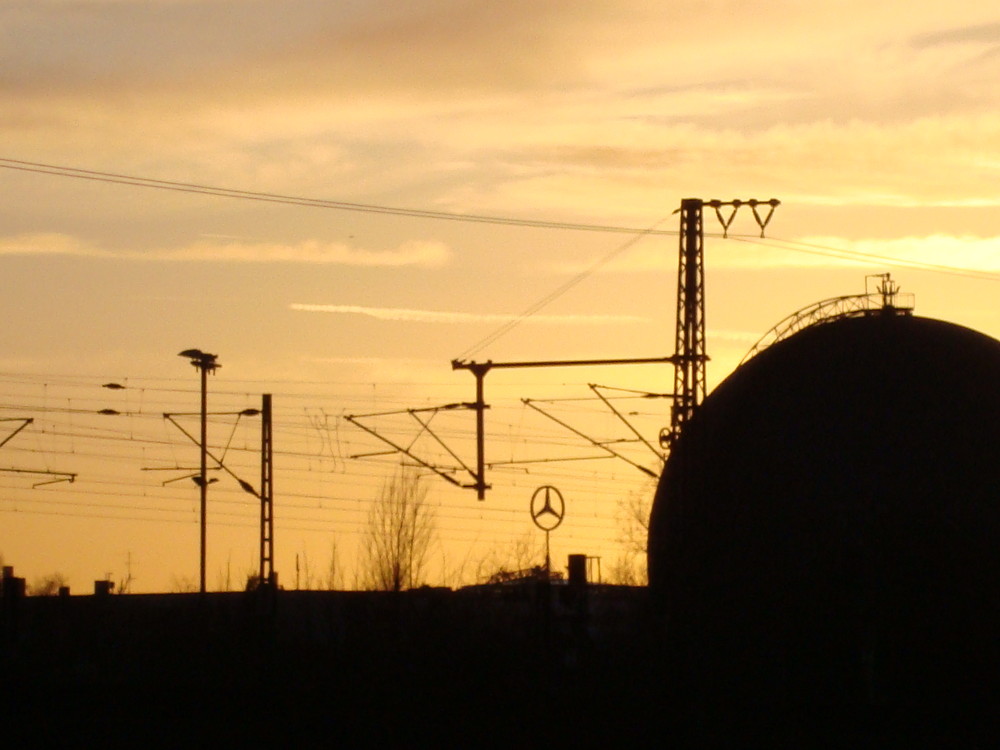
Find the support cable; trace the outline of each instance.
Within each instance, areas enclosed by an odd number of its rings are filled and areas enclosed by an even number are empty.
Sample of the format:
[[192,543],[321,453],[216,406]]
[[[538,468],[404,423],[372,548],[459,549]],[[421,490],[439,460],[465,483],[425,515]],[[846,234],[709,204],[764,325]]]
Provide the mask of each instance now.
[[593,274],[616,257],[632,247],[645,237],[661,233],[655,229],[670,217],[665,217],[648,228],[641,231],[633,237],[616,247],[589,267],[564,283],[548,294],[529,306],[513,319],[503,324],[460,354],[456,359],[462,360],[477,353],[509,332],[525,320],[540,311]]

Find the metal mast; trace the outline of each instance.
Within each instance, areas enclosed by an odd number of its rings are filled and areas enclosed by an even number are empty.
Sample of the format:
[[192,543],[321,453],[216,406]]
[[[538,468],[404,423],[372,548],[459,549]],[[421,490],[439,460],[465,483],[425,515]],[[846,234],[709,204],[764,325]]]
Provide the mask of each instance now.
[[[685,425],[705,398],[707,389],[706,366],[708,359],[706,348],[703,210],[706,205],[714,209],[725,237],[740,207],[748,204],[763,236],[767,225],[780,201],[773,199],[765,201],[756,199],[723,201],[690,198],[682,200],[680,209],[679,254],[676,323],[674,401],[671,413],[671,426],[669,435],[660,438],[666,448],[677,439]],[[722,207],[732,208],[728,216],[723,216]],[[768,207],[765,215],[760,212],[761,207]]]
[[271,394],[263,394],[262,409],[262,426],[261,430],[262,442],[260,507],[261,507],[260,526],[260,551],[259,580],[260,585],[276,585],[273,567],[273,456],[272,423]]
[[[476,490],[478,499],[483,500],[490,485],[486,480],[485,439],[485,412],[489,407],[484,398],[484,379],[491,369],[510,368],[658,363],[674,364],[675,368],[673,399],[670,428],[661,430],[660,447],[668,451],[707,394],[706,364],[708,359],[706,348],[703,208],[708,206],[714,209],[725,237],[740,207],[749,206],[763,236],[764,231],[780,201],[755,199],[723,201],[687,198],[676,212],[680,214],[680,247],[678,273],[675,355],[666,357],[615,359],[507,362],[452,360],[452,370],[468,369],[476,379],[476,402],[446,405],[440,409],[462,407],[476,410],[477,465],[472,469],[435,437],[438,441],[473,479],[472,484],[462,484],[438,467],[416,456],[410,449],[385,437],[359,421],[359,417],[379,415],[348,415],[346,419],[456,485]],[[407,410],[421,424],[422,430],[428,430],[428,425],[416,417],[416,410]],[[721,207],[732,209],[723,217]]]
[[195,481],[200,489],[200,554],[199,589],[202,594],[206,593],[207,512],[207,489],[209,482],[207,475],[207,373],[213,372],[221,366],[217,361],[217,355],[203,352],[197,349],[180,351],[179,356],[189,358],[193,366],[200,372],[201,413],[200,432],[200,471]]
[[489,361],[482,363],[452,360],[452,370],[466,369],[474,374],[476,381],[476,402],[467,405],[475,410],[477,418],[477,462],[475,472],[472,472],[475,484],[463,486],[476,490],[478,499],[483,501],[487,489],[491,486],[485,481],[485,410],[489,408],[484,399],[484,377],[492,369],[550,367],[565,366],[590,366],[632,364],[675,363],[675,357],[657,357],[653,358],[636,358],[614,359],[501,362]]
[[682,199],[680,211],[679,253],[675,353],[674,403],[671,412],[671,435],[674,440],[706,395],[706,355],[704,263],[703,200],[694,198]]

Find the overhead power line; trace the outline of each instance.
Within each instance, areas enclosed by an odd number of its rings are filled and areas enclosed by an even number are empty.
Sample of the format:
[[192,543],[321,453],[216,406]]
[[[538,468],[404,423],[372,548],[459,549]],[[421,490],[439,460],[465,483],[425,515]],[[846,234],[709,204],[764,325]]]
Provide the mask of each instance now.
[[993,281],[1000,281],[1000,274],[994,272],[979,270],[944,264],[940,264],[860,251],[803,241],[778,238],[760,239],[752,237],[738,236],[731,239],[752,244],[782,249],[787,251],[838,259],[850,262],[866,262],[970,278]]
[[676,235],[677,231],[649,229],[620,226],[537,220],[478,214],[469,214],[320,199],[230,188],[152,178],[10,159],[0,157],[0,168],[48,175],[139,187],[299,206],[439,220],[551,229],[649,235]]
[[[319,208],[439,220],[552,229],[629,234],[644,236],[677,236],[677,230],[525,219],[492,215],[459,213],[321,199],[166,180],[0,157],[0,168],[12,170],[131,186]],[[787,250],[852,260],[876,260],[898,266],[981,279],[998,280],[1000,275],[961,267],[895,258],[794,240],[772,238],[770,242],[751,237],[726,233],[706,233],[707,236],[722,236],[755,244],[781,247]],[[611,257],[628,247],[630,243],[611,252]]]

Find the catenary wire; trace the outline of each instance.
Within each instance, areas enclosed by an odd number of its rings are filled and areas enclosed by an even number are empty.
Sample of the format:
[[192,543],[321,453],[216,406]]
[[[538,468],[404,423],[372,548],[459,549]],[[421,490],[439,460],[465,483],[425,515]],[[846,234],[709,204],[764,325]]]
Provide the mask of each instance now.
[[1000,281],[1000,274],[994,272],[982,271],[943,264],[939,264],[860,251],[834,247],[817,243],[778,238],[763,239],[749,236],[735,236],[730,239],[746,243],[783,249],[788,251],[834,258],[849,261],[876,261],[890,266],[929,271],[949,275],[992,281]]
[[550,229],[636,234],[676,235],[677,231],[663,230],[643,230],[631,227],[522,219],[511,217],[457,213],[330,200],[218,187],[195,183],[173,181],[12,159],[0,157],[0,168],[50,175],[132,186],[301,206],[429,219]]

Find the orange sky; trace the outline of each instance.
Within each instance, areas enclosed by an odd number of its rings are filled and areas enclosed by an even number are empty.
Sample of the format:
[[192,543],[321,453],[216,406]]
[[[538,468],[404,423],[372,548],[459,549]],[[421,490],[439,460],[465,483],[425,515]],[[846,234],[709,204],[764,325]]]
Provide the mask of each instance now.
[[[168,191],[23,171],[26,162],[312,199],[549,222],[674,230],[682,197],[782,199],[763,245],[745,209],[733,226],[737,239],[722,240],[709,214],[707,250],[710,383],[723,379],[758,336],[791,312],[821,299],[864,291],[865,275],[892,271],[922,315],[947,319],[998,336],[1000,157],[1000,18],[980,4],[913,2],[425,2],[421,4],[167,0],[35,0],[0,4],[0,135],[0,265],[3,278],[0,417],[36,420],[2,449],[2,467],[75,472],[77,481],[34,488],[35,475],[0,473],[0,554],[29,580],[58,569],[83,592],[107,572],[121,580],[130,557],[136,590],[167,590],[197,579],[197,490],[186,480],[161,484],[197,460],[196,449],[161,413],[197,410],[197,375],[176,353],[193,346],[218,354],[223,366],[211,381],[211,410],[241,409],[275,393],[277,568],[287,586],[306,560],[315,579],[336,544],[342,586],[352,582],[355,544],[369,505],[392,462],[350,459],[377,446],[342,415],[473,400],[473,378],[448,366],[458,356],[499,360],[660,356],[672,353],[677,238],[408,217]],[[569,499],[568,521],[553,535],[554,557],[585,551],[609,564],[621,554],[617,503],[631,493],[648,493],[645,476],[623,463],[578,461],[498,470],[487,502],[437,479],[429,486],[440,518],[434,581],[469,582],[483,559],[502,557],[518,542],[542,543],[525,510],[535,486],[555,483]],[[673,384],[667,368],[491,372],[488,456],[492,461],[588,454],[588,447],[520,403],[522,398],[591,398],[588,382],[662,392]],[[240,577],[257,562],[253,499],[223,477],[211,490],[209,587]],[[561,413],[608,439],[626,436],[592,398],[560,404]],[[234,434],[233,464],[256,484],[258,425],[244,419]],[[469,348],[603,259],[609,261],[485,349]],[[466,412],[440,416],[444,436],[471,460],[472,415]],[[635,418],[652,437],[668,421],[666,401],[641,400]],[[228,441],[232,421],[213,420],[211,443]],[[127,412],[118,418],[94,415],[102,407]],[[120,392],[99,388],[110,380],[129,386]]]

